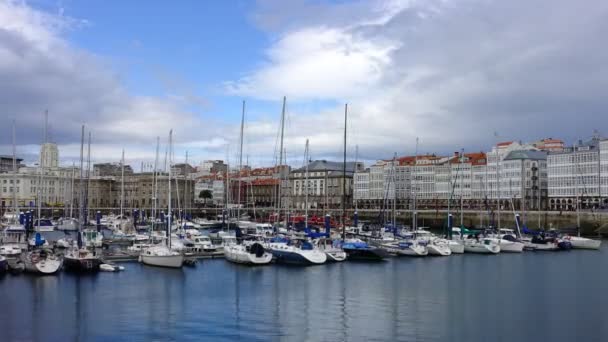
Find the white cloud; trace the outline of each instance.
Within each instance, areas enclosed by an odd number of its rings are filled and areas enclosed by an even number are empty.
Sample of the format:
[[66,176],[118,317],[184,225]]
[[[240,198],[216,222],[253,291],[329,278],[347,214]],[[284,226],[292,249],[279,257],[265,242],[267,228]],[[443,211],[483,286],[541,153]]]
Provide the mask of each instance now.
[[[98,153],[92,157],[96,160],[116,160],[124,146],[139,158],[148,157],[155,152],[155,136],[161,136],[165,142],[170,128],[175,130],[176,146],[194,140],[211,142],[218,139],[220,132],[202,129],[200,117],[185,108],[191,104],[185,97],[194,98],[194,94],[181,95],[173,93],[164,97],[136,96],[129,93],[122,84],[120,78],[103,58],[72,46],[64,38],[65,31],[86,27],[86,21],[39,11],[20,1],[0,1],[0,101],[3,113],[0,117],[0,127],[9,128],[13,119],[17,122],[18,137],[19,151],[32,161],[37,150],[30,145],[40,143],[42,138],[42,117],[45,110],[49,110],[53,138],[59,143],[62,157],[68,160],[78,156],[78,151],[71,144],[80,140],[80,126],[85,122],[88,130],[92,130],[93,140],[99,148],[92,147]],[[209,153],[217,153],[216,143],[208,143]],[[10,141],[4,139],[2,152],[11,151],[7,147]],[[206,148],[202,143],[202,151]]]
[[301,1],[294,4],[282,2],[264,2],[254,17],[256,22],[280,37],[267,48],[265,62],[241,79],[227,83],[230,93],[265,99],[278,99],[284,94],[296,102],[291,109],[292,125],[290,139],[302,146],[307,136],[322,154],[338,156],[340,152],[342,105],[303,111],[298,102],[321,100],[337,103],[349,102],[351,110],[351,144],[358,143],[363,154],[372,157],[385,157],[393,152],[412,153],[416,135],[421,138],[422,151],[448,152],[463,147],[470,149],[488,148],[494,141],[493,132],[497,130],[504,139],[534,139],[550,136],[572,139],[589,135],[594,128],[607,126],[608,117],[604,114],[608,101],[601,90],[608,86],[608,71],[604,66],[608,51],[601,43],[608,32],[608,3],[597,0],[583,4],[565,0],[540,2],[533,7],[526,1],[486,1],[479,0],[451,1],[421,1],[393,2],[383,8],[378,2],[326,3]]
[[236,82],[227,84],[230,93],[269,99],[279,98],[284,94],[293,99],[324,98],[334,99],[359,95],[363,95],[378,84],[383,77],[383,73],[390,65],[389,53],[397,48],[396,42],[374,42],[364,39],[344,30],[325,27],[312,27],[288,33],[271,47],[267,52],[268,64],[264,67]]

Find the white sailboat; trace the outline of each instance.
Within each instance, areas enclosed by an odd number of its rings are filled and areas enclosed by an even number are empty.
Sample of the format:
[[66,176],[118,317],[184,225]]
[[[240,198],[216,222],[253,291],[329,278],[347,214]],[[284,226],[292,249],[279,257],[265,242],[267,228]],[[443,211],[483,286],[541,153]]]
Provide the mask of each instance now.
[[[84,132],[84,126],[83,124],[81,135],[80,165],[79,198],[79,221],[77,240],[75,244],[68,248],[64,256],[63,262],[66,269],[77,272],[97,272],[101,263],[101,259],[93,247],[93,251],[88,249],[83,237],[82,226],[85,219],[84,208],[85,199],[84,199],[83,176]],[[89,137],[89,147],[90,145],[90,135]]]
[[183,254],[171,248],[172,199],[171,172],[172,164],[172,130],[170,130],[169,137],[169,168],[168,191],[168,212],[166,232],[166,245],[156,245],[143,250],[140,255],[140,261],[147,265],[174,268],[181,268],[184,262],[184,258]]

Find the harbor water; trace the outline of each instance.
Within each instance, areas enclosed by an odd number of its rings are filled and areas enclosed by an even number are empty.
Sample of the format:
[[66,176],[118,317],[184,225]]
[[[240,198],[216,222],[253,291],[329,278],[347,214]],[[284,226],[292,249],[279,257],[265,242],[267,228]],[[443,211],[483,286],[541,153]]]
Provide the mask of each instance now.
[[167,269],[144,266],[135,262],[124,263],[125,272],[76,275],[62,272],[55,276],[7,275],[0,279],[0,341],[235,341],[604,341],[608,341],[608,250],[605,243],[600,251],[538,252],[491,255],[454,255],[449,257],[393,258],[385,262],[369,263],[348,262],[309,267],[290,267],[275,265],[254,268],[231,264],[222,259],[202,260],[193,268]]

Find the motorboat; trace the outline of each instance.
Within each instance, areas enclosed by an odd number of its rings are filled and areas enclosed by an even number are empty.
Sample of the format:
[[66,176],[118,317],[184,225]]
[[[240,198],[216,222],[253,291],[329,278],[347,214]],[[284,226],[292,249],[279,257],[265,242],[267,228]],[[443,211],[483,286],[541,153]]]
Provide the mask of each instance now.
[[567,235],[563,237],[563,239],[569,241],[574,249],[587,249],[598,250],[601,246],[601,240],[592,239],[588,238],[568,235]]
[[100,271],[109,272],[116,272],[123,271],[125,268],[122,266],[112,264],[104,263],[100,265]]
[[91,251],[85,247],[73,246],[65,252],[63,263],[66,270],[76,272],[97,272],[102,262],[100,257],[95,251]]
[[129,255],[139,256],[143,250],[153,246],[152,244],[146,243],[137,242],[127,248],[127,253],[131,254]]
[[82,231],[82,235],[84,239],[84,244],[89,247],[95,247],[93,248],[102,247],[103,241],[103,235],[95,229],[86,229]]
[[63,259],[59,256],[54,253],[50,250],[38,247],[26,253],[23,259],[24,264],[26,272],[46,275],[50,274],[54,274],[58,272],[61,268],[63,264]]
[[465,253],[491,254],[497,254],[501,252],[501,247],[497,240],[492,238],[480,238],[482,239],[474,238],[469,238],[464,240],[464,249]]
[[55,243],[55,247],[60,248],[68,248],[73,245],[73,241],[72,239],[64,238],[60,238],[62,239],[58,239]]
[[309,241],[305,239],[286,239],[282,241],[271,241],[268,245],[270,251],[271,251],[276,262],[281,263],[305,265],[316,265],[325,263],[327,261],[327,257],[325,253],[317,248]]
[[78,228],[79,224],[77,219],[73,218],[62,218],[60,219],[59,219],[56,225],[56,230],[67,231],[74,231],[78,230]]
[[383,243],[378,246],[385,248],[389,252],[401,256],[426,256],[429,252],[427,246],[428,243],[427,240],[417,239],[415,235],[409,232],[403,235],[399,235],[400,240],[394,240],[393,242]]
[[243,243],[241,244],[234,244],[224,247],[224,255],[227,261],[235,263],[250,265],[265,265],[270,263],[273,258],[273,254],[266,250],[261,243],[256,241],[250,244]]
[[447,242],[452,254],[463,254],[464,252],[464,244],[462,240],[454,240],[448,239]]
[[34,229],[38,232],[47,232],[54,231],[55,227],[54,223],[49,219],[44,219],[40,218],[42,219],[36,219],[33,224]]
[[418,241],[425,241],[427,250],[429,255],[442,256],[448,256],[452,254],[452,252],[448,240],[436,237],[428,231],[420,229],[414,232]]
[[203,252],[216,252],[218,251],[218,247],[214,245],[209,237],[204,235],[200,235],[196,236],[192,236],[190,239],[194,245],[195,248]]
[[180,268],[183,266],[184,258],[183,254],[166,246],[162,245],[156,245],[151,247],[150,247],[143,250],[139,257],[141,262],[147,265],[174,268]]
[[363,241],[359,239],[346,239],[342,244],[342,248],[347,255],[348,260],[375,261],[381,261],[385,259],[390,256],[389,252],[384,248],[380,247],[372,246]]
[[346,252],[341,248],[339,241],[332,240],[328,238],[321,238],[314,241],[317,248],[325,253],[327,257],[327,262],[340,262],[346,260],[347,256]]
[[23,225],[10,225],[4,229],[0,238],[0,244],[5,246],[9,245],[13,245],[18,247],[22,250],[27,250],[28,246],[27,237],[27,233]]

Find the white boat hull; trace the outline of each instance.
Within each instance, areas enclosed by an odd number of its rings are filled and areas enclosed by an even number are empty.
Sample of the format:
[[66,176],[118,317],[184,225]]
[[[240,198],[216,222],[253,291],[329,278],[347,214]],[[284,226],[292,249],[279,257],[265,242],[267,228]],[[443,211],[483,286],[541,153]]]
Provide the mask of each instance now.
[[500,252],[519,253],[523,252],[524,247],[524,243],[523,242],[515,241],[504,240],[500,240]]
[[337,250],[335,251],[325,251],[326,256],[328,262],[340,262],[346,260],[347,256],[346,252],[342,250]]
[[62,264],[62,260],[57,258],[58,259],[53,259],[41,260],[37,262],[33,262],[26,257],[24,263],[25,267],[25,271],[30,273],[45,274],[53,274],[58,272],[61,268]]
[[426,246],[417,245],[413,245],[405,248],[401,248],[397,246],[391,245],[382,245],[382,247],[386,249],[389,253],[405,256],[426,256],[430,253]]
[[142,262],[147,265],[154,266],[173,268],[181,268],[183,264],[184,259],[183,255],[174,255],[164,256],[146,255],[142,254],[140,257]]
[[464,246],[464,251],[465,253],[488,254],[496,254],[500,253],[501,249],[499,245],[496,245],[492,244],[488,245],[481,243],[465,243]]
[[569,237],[568,239],[571,243],[573,248],[578,249],[591,249],[596,250],[600,248],[601,246],[601,240],[597,240],[579,237]]
[[448,243],[450,249],[453,255],[454,254],[463,254],[464,252],[464,244],[457,241],[451,240],[449,240]]
[[235,246],[228,246],[224,248],[224,255],[227,261],[235,263],[250,265],[262,265],[269,264],[272,260],[273,255],[271,253],[265,252],[259,257],[252,253],[246,251],[244,246],[237,245]]
[[431,243],[427,247],[428,253],[429,255],[442,256],[448,256],[452,254],[452,252],[449,246],[447,245],[435,245]]

